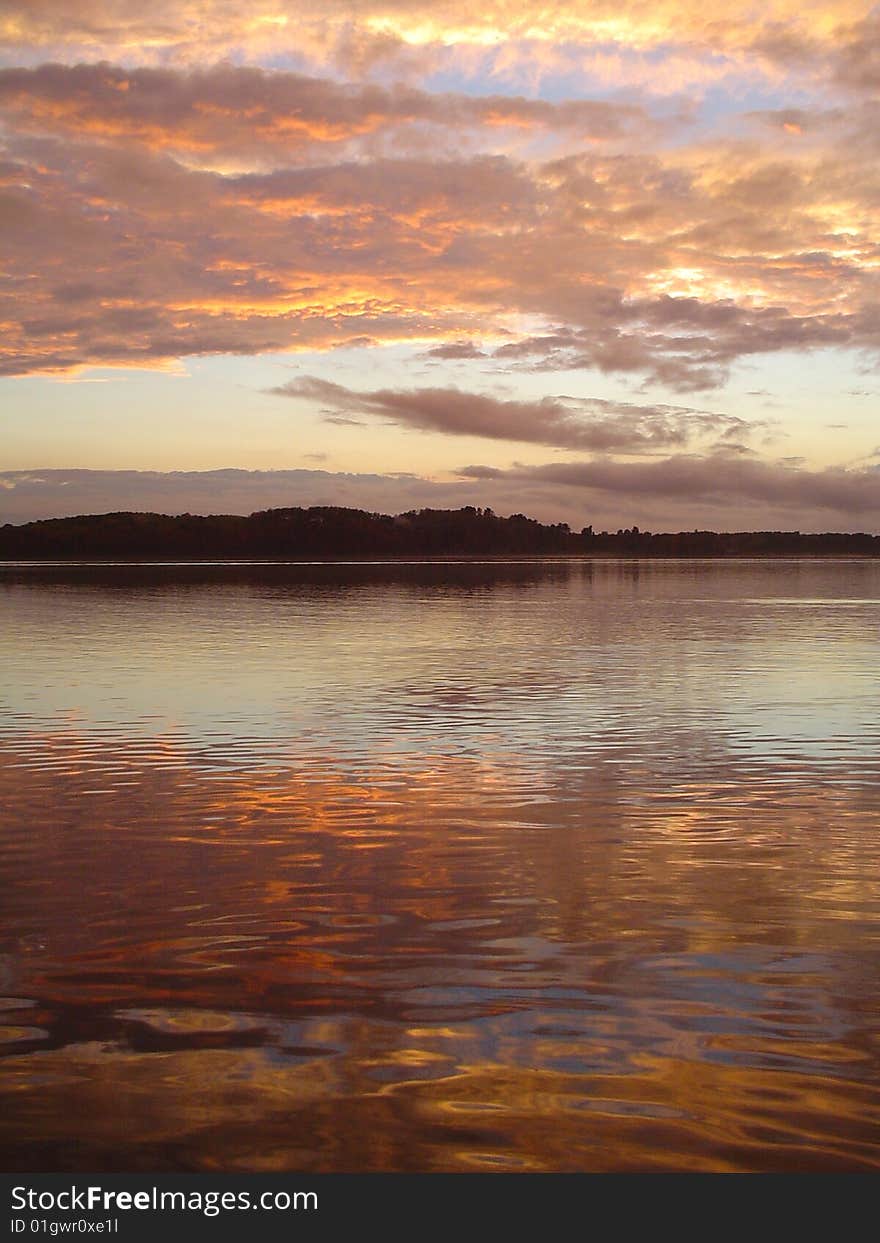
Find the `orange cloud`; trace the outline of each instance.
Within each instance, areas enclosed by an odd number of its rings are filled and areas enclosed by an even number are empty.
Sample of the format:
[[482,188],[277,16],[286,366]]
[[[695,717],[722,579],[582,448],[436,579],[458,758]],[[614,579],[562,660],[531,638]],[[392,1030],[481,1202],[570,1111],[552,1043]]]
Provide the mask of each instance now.
[[53,64],[34,69],[0,69],[0,104],[19,131],[66,133],[98,139],[135,141],[153,150],[231,159],[254,165],[295,162],[303,151],[329,144],[340,144],[407,127],[440,127],[450,132],[472,128],[565,131],[583,139],[619,139],[631,134],[656,133],[660,129],[642,107],[594,100],[569,100],[557,104],[518,96],[435,94],[400,85],[390,88],[339,83],[329,79],[222,64],[206,70],[126,69],[105,64],[68,66]]
[[[441,160],[378,158],[236,176],[189,169],[144,147],[56,141],[50,128],[39,141],[25,135],[13,145],[0,207],[9,253],[1,366],[11,374],[120,362],[150,365],[189,354],[327,348],[357,336],[379,341],[478,340],[513,333],[494,357],[497,364],[642,372],[681,389],[718,384],[735,359],[768,351],[833,345],[877,349],[878,246],[871,170],[845,151],[788,159],[757,147],[675,149],[668,154],[586,155],[536,164],[493,155]],[[523,315],[548,326],[544,334],[516,337]]]
[[356,338],[428,346],[462,342],[497,369],[587,369],[634,374],[686,391],[719,385],[737,360],[767,352],[836,346],[876,352],[880,262],[876,185],[877,109],[862,89],[873,81],[872,21],[858,4],[798,7],[782,0],[758,17],[748,11],[711,22],[695,3],[627,4],[494,5],[474,16],[455,1],[419,8],[332,3],[322,15],[326,58],[345,21],[353,60],[395,54],[401,48],[516,50],[518,39],[569,55],[589,37],[622,58],[635,53],[661,65],[670,49],[695,48],[720,74],[762,72],[771,63],[805,87],[823,80],[829,99],[737,115],[732,96],[717,126],[696,97],[661,106],[650,94],[552,101],[520,94],[448,92],[213,62],[233,26],[245,55],[306,18],[296,4],[212,7],[211,42],[199,42],[189,5],[115,6],[112,21],[100,0],[71,5],[41,0],[6,17],[11,41],[118,40],[176,47],[163,67],[104,62],[0,69],[0,101],[6,134],[0,212],[9,254],[1,300],[0,370],[6,374],[61,373],[94,364],[163,365],[188,354],[328,349]]
[[852,40],[866,23],[870,7],[864,0],[838,0],[825,4],[772,0],[758,8],[746,6],[717,17],[696,0],[630,0],[624,5],[609,0],[491,0],[477,9],[461,0],[435,0],[428,5],[410,0],[327,0],[318,13],[298,0],[256,0],[255,4],[222,0],[159,0],[146,11],[132,0],[119,0],[109,14],[104,0],[11,0],[0,28],[8,46],[84,46],[112,51],[134,46],[207,53],[213,59],[223,47],[234,46],[252,53],[282,46],[293,35],[327,51],[343,41],[351,64],[392,55],[401,43],[416,47],[446,46],[490,49],[519,42],[625,45],[642,48],[695,43],[705,49],[736,50],[750,47],[761,33],[804,45]]

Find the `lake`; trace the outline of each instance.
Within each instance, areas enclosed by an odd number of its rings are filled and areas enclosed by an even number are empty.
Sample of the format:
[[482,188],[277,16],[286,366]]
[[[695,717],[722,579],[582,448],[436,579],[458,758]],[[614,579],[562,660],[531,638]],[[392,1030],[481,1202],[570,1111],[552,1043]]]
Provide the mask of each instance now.
[[591,561],[269,566],[0,566],[0,1164],[5,1170],[174,1171],[607,1171],[878,1170],[880,1154],[880,561]]

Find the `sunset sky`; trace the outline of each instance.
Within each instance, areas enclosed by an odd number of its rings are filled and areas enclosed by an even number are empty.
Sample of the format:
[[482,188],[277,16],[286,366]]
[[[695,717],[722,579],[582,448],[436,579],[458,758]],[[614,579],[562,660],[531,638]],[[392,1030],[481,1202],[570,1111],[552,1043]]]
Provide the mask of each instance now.
[[5,0],[0,6],[0,394],[0,522],[117,509],[243,513],[273,505],[341,504],[385,512],[473,504],[599,528],[880,530],[880,9],[860,0],[723,5],[689,0],[320,0]]

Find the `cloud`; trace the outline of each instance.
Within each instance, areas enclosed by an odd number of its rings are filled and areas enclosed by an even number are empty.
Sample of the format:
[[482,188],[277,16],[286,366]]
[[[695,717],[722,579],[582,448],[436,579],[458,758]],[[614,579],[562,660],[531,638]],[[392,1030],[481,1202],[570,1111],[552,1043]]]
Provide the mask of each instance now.
[[568,521],[575,530],[591,523],[599,530],[633,525],[657,531],[691,529],[741,530],[798,529],[803,531],[880,529],[880,469],[814,471],[716,454],[703,456],[684,455],[623,465],[606,459],[503,469],[479,464],[462,468],[456,480],[432,480],[415,475],[363,474],[311,470],[170,472],[61,470],[0,471],[0,522],[22,522],[47,517],[132,510],[172,513],[247,513],[273,506],[343,505],[375,512],[397,513],[420,507],[455,508],[465,505],[490,506],[503,515],[520,511],[546,522]]
[[738,437],[752,430],[742,419],[688,408],[663,405],[639,405],[617,401],[552,397],[526,401],[497,398],[452,387],[397,390],[357,391],[316,377],[304,376],[267,390],[274,394],[319,404],[333,421],[350,414],[369,414],[402,426],[454,436],[470,436],[591,451],[643,454],[685,445],[705,436]]
[[525,0],[513,7],[505,0],[489,0],[478,7],[456,0],[426,5],[420,0],[328,0],[316,7],[299,0],[157,0],[147,7],[130,0],[7,0],[1,42],[11,49],[43,48],[45,52],[94,60],[138,48],[158,59],[214,60],[234,52],[251,58],[268,57],[290,47],[318,62],[343,64],[348,71],[369,71],[389,61],[399,66],[404,50],[423,65],[451,50],[461,62],[496,63],[496,69],[549,72],[565,64],[565,52],[581,58],[599,52],[608,60],[621,51],[654,58],[655,77],[663,71],[655,53],[660,50],[686,63],[712,57],[715,70],[735,67],[743,57],[762,58],[769,67],[834,64],[838,57],[859,70],[870,63],[871,17],[865,18],[865,0],[831,0],[826,4],[795,5],[789,0],[771,0],[758,8],[744,6],[712,15],[696,0],[632,0],[623,6],[611,0]]
[[[53,47],[68,62],[0,68],[4,147],[0,161],[0,223],[8,256],[0,294],[0,375],[57,373],[94,365],[167,366],[187,355],[330,349],[366,338],[377,345],[406,343],[434,362],[479,360],[484,371],[593,370],[643,379],[682,393],[719,387],[738,364],[763,354],[845,348],[875,357],[880,349],[880,249],[877,212],[878,105],[873,98],[877,22],[855,0],[805,8],[783,0],[711,20],[693,0],[613,5],[610,0],[470,8],[455,0],[431,6],[346,0],[315,7],[283,0],[246,5],[235,0],[161,0],[145,9],[129,0],[31,0],[5,7],[6,46],[36,56]],[[672,56],[700,59],[710,96],[659,97],[661,89],[600,90],[585,58],[606,55],[660,69]],[[411,82],[340,78],[341,56],[353,76],[410,55],[427,59],[469,89],[435,91]],[[540,80],[558,53],[578,68],[542,99]],[[535,71],[520,91],[497,89],[529,64]],[[289,67],[294,43],[321,70]],[[739,116],[740,98],[766,103]]]
[[424,354],[424,358],[443,360],[467,360],[487,357],[486,353],[472,342],[462,341],[453,341],[427,350]]
[[[395,0],[153,0],[7,0],[0,15],[0,225],[5,249],[0,291],[0,376],[80,377],[95,365],[175,369],[185,357],[371,348],[380,375],[383,346],[429,370],[437,386],[363,384],[364,391],[304,378],[285,387],[341,427],[379,420],[434,436],[479,437],[495,451],[454,482],[311,472],[172,477],[5,478],[3,501],[89,496],[190,498],[182,508],[200,508],[203,484],[247,509],[246,497],[290,496],[395,509],[414,503],[483,503],[609,525],[742,525],[735,506],[747,506],[759,525],[857,523],[870,508],[874,472],[811,472],[795,461],[762,463],[750,446],[755,422],[705,413],[699,394],[767,356],[849,351],[866,370],[880,360],[879,17],[861,0],[805,5],[783,0],[711,14],[695,0],[526,0],[522,3]],[[573,399],[561,375],[599,372],[652,390],[642,403]],[[499,445],[541,445],[584,461],[502,470]],[[512,386],[524,371],[547,378],[545,398],[521,397]],[[769,382],[746,377],[750,398]]]
[[[240,175],[190,168],[149,147],[14,136],[0,179],[0,217],[6,248],[0,375],[50,372],[92,365],[163,365],[187,355],[333,348],[357,340],[427,344],[461,358],[463,340],[479,351],[486,336],[506,339],[491,357],[496,369],[586,369],[637,374],[685,392],[720,385],[736,361],[763,353],[836,347],[874,351],[880,349],[880,248],[873,237],[874,167],[844,153],[806,168],[741,154],[704,153],[695,167],[680,151],[666,157],[587,154],[538,164],[498,155],[447,158],[385,157]],[[523,321],[547,325],[543,331],[522,333]]]
[[619,139],[629,132],[657,132],[657,123],[638,105],[586,99],[551,102],[519,96],[432,93],[400,83],[392,87],[338,82],[332,79],[225,63],[202,69],[126,68],[104,63],[0,69],[0,106],[21,132],[68,134],[108,141],[138,142],[152,149],[205,158],[235,157],[248,164],[289,162],[303,149],[338,144],[407,126],[440,127],[452,133],[472,127],[511,127],[523,130],[570,131],[581,139]]
[[836,82],[851,90],[856,89],[875,93],[880,85],[880,15],[874,10],[863,19],[843,28],[837,32],[837,44],[831,58]]
[[425,504],[438,490],[430,481],[378,474],[355,474],[312,469],[253,471],[234,469],[165,472],[151,471],[56,470],[0,471],[0,521],[23,522],[46,517],[121,511],[180,513],[249,513],[263,508],[284,506],[341,505],[375,511],[389,502],[403,510],[415,503]]
[[[679,455],[656,461],[627,463],[600,458],[591,461],[560,463],[515,468],[491,476],[497,480],[520,480],[523,484],[548,483],[555,486],[621,494],[633,502],[642,496],[708,504],[722,510],[732,504],[742,508],[754,503],[775,508],[828,511],[851,518],[869,518],[875,525],[880,517],[880,468],[850,470],[839,468],[812,470],[801,468],[798,458],[775,463],[742,458],[737,454],[719,453],[708,455]],[[479,467],[462,467],[462,477],[485,478]]]

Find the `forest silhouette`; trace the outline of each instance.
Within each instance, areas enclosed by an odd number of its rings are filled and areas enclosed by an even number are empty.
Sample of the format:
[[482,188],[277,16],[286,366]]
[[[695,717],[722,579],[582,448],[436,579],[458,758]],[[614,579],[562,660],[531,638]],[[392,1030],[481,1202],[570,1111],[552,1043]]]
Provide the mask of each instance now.
[[323,506],[307,508],[274,508],[244,516],[119,512],[44,520],[0,527],[0,559],[153,561],[158,560],[254,560],[549,556],[726,557],[880,555],[880,536],[863,533],[806,534],[795,531],[716,532],[700,530],[672,533],[650,533],[635,526],[614,532],[594,531],[591,525],[574,532],[567,523],[543,524],[520,513],[501,518],[488,508],[468,506],[455,510],[420,509],[393,516],[341,507]]

